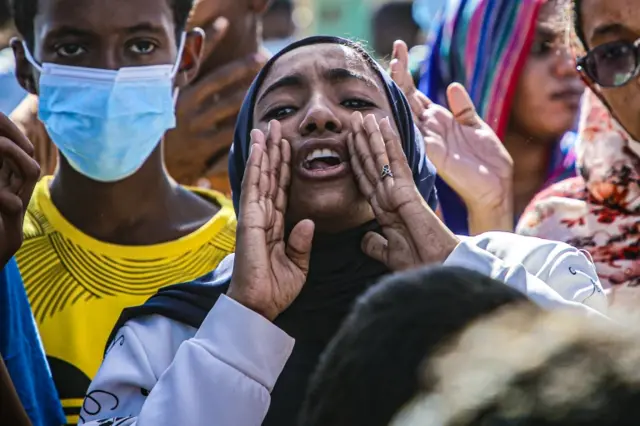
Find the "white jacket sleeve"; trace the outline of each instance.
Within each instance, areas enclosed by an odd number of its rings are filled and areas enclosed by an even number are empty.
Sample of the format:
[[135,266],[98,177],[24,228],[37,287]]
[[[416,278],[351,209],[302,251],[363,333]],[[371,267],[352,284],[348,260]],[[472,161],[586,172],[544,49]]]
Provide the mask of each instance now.
[[171,426],[180,425],[245,426],[260,426],[270,405],[270,393],[293,349],[294,341],[277,327],[259,315],[222,295],[198,331],[160,316],[153,316],[128,322],[120,331],[88,391],[81,414],[81,423],[98,426],[106,418],[121,426]]
[[599,280],[595,266],[589,254],[565,243],[501,232],[491,232],[472,238],[473,244],[493,254],[507,264],[522,264],[528,272],[536,276],[554,290],[565,299],[584,304],[602,313],[606,313],[608,308],[607,297]]
[[568,308],[599,316],[606,310],[606,298],[591,262],[580,251],[565,244],[504,233],[488,233],[472,238],[464,238],[445,262],[444,266],[458,266],[477,271],[493,278],[504,282],[511,287],[520,291],[541,307],[550,309],[561,308]]

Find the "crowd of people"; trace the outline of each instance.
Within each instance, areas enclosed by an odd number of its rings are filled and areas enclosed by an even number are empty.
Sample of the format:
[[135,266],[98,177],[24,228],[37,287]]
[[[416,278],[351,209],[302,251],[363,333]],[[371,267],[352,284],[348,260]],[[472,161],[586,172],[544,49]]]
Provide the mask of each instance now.
[[[640,396],[636,363],[640,358],[640,331],[634,322],[640,282],[640,133],[635,114],[639,114],[640,12],[630,0],[448,0],[428,25],[412,23],[409,4],[387,4],[373,14],[373,52],[360,42],[325,34],[295,39],[294,4],[285,0],[83,0],[1,0],[0,17],[0,424],[44,426],[76,425],[353,426],[624,426],[633,424]],[[415,52],[425,53],[416,66]]]

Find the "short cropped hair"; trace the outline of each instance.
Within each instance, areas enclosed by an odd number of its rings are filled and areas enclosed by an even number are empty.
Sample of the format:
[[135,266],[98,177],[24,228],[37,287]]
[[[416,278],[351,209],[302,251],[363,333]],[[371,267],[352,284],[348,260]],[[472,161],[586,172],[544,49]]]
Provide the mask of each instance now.
[[[25,40],[29,48],[32,49],[35,41],[34,39],[35,35],[34,23],[38,8],[38,2],[47,0],[5,0],[12,1],[13,16],[17,30]],[[194,0],[164,0],[170,2],[173,13],[176,33],[176,40],[179,40],[179,35],[183,32],[186,27],[187,22]]]
[[436,382],[436,386],[427,389],[400,413],[390,426],[500,426],[637,426],[640,409],[640,335],[635,331],[598,319],[561,311],[532,313],[521,310],[517,312],[501,312],[493,317],[480,322],[464,332],[455,346],[432,359],[423,373]]
[[423,359],[444,345],[473,321],[506,305],[531,303],[524,295],[500,282],[475,272],[460,268],[439,267],[434,269],[423,269],[391,276],[374,287],[359,299],[352,312],[326,350],[310,383],[308,395],[303,407],[299,424],[306,426],[387,426],[396,412],[416,394],[419,388],[419,372]]

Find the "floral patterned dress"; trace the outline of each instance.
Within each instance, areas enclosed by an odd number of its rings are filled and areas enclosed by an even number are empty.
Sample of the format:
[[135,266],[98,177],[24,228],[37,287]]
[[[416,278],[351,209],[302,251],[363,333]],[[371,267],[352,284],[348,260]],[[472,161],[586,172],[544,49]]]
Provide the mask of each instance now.
[[640,286],[640,143],[632,139],[593,92],[588,90],[585,96],[579,131],[579,140],[576,147],[578,165],[580,176],[562,181],[546,189],[535,198],[522,216],[517,229],[517,233],[543,238],[563,241],[589,252],[595,262],[598,274],[604,287],[610,289],[612,303],[629,297],[619,297],[631,290],[639,297],[640,289],[632,289]]

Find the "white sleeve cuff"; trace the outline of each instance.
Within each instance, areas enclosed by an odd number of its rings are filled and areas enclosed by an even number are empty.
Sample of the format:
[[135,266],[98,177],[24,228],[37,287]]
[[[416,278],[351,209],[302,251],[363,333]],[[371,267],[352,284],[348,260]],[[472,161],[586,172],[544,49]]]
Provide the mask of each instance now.
[[271,392],[293,349],[295,340],[265,318],[224,295],[221,295],[196,334],[194,339],[207,350],[220,360],[232,366],[244,374],[261,384]]
[[461,241],[444,263],[445,266],[455,266],[473,270],[500,281],[528,296],[533,302],[546,309],[563,308],[571,308],[592,313],[591,309],[581,304],[564,299],[553,289],[533,275],[528,273],[522,264],[507,264],[492,254],[474,245],[471,240]]

